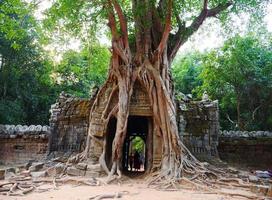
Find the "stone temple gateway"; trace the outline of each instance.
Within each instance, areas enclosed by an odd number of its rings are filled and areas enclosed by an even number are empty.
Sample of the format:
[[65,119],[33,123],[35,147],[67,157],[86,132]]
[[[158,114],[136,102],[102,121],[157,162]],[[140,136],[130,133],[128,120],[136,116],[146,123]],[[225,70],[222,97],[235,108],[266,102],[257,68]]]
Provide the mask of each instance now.
[[[50,126],[52,129],[52,133],[49,146],[49,152],[55,156],[69,152],[80,152],[85,148],[86,134],[91,133],[91,141],[89,162],[94,163],[98,163],[99,158],[103,151],[103,146],[105,149],[105,158],[107,166],[111,168],[111,149],[116,127],[116,118],[112,117],[107,123],[103,116],[109,113],[104,113],[107,106],[106,112],[112,110],[117,101],[118,94],[115,93],[112,97],[109,96],[113,88],[109,85],[102,88],[102,100],[99,102],[94,102],[93,98],[89,100],[75,98],[65,94],[61,94],[57,102],[52,106],[51,113]],[[177,103],[178,124],[180,131],[180,135],[189,149],[199,157],[206,159],[218,156],[217,152],[218,134],[219,129],[218,116],[219,118],[217,101],[203,101],[199,102],[187,101]],[[145,171],[148,171],[159,166],[162,158],[162,137],[154,132],[152,112],[148,94],[138,81],[136,82],[134,88],[129,107],[129,114],[127,130],[123,151],[123,163],[122,167],[125,172],[128,168],[129,158],[129,146],[132,138],[138,136],[142,138],[145,144],[144,157]],[[92,115],[92,125],[88,131],[89,119],[90,114]],[[91,106],[96,103],[95,109],[90,113]],[[112,98],[110,104],[106,104],[108,98]]]
[[[161,140],[160,136],[154,134],[152,121],[153,122],[151,106],[149,100],[147,92],[140,86],[140,83],[136,82],[134,87],[135,87],[129,107],[129,116],[128,120],[127,133],[124,146],[123,153],[123,170],[128,162],[128,154],[129,138],[132,136],[141,136],[145,142],[145,168],[150,169],[160,164],[162,152],[162,147]],[[108,125],[103,123],[104,122],[100,120],[102,115],[101,111],[105,108],[104,102],[100,102],[99,107],[93,114],[98,117],[94,119],[99,125],[92,127],[91,133],[92,131],[94,137],[102,140],[106,140],[106,162],[109,168],[111,165],[111,152],[112,142],[114,137],[116,125],[116,119],[114,118],[110,119]],[[101,146],[96,140],[92,140],[92,146],[91,152],[93,152],[93,161],[97,161],[100,156],[102,152]],[[117,94],[112,100],[112,102],[117,102]],[[109,105],[109,110],[113,109],[112,105]],[[107,90],[105,93],[105,100],[107,97]]]
[[[39,161],[61,156],[67,157],[73,154],[76,154],[84,150],[88,131],[90,110],[94,102],[94,98],[88,99],[77,98],[67,94],[61,93],[55,104],[51,108],[51,116],[49,122],[49,126],[33,125],[28,126],[24,125],[0,125],[0,165],[16,165],[24,164],[30,160]],[[264,131],[247,132],[237,131],[219,131],[219,114],[217,101],[200,101],[184,100],[177,102],[177,114],[178,126],[181,138],[186,145],[196,157],[203,161],[207,161],[217,159],[218,157],[233,164],[256,167],[260,169],[272,168],[272,132]],[[144,169],[147,171],[158,166],[161,158],[161,139],[159,135],[154,134],[152,123],[152,116],[146,91],[142,90],[139,84],[136,83],[134,92],[130,106],[127,134],[123,151],[123,169],[125,172],[128,168],[128,159],[129,145],[133,137],[138,136],[142,138],[145,144],[145,164]],[[102,100],[99,104],[98,109],[93,112],[96,116],[97,125],[93,130],[93,137],[97,139],[92,141],[91,157],[89,161],[95,164],[101,154],[103,142],[106,142],[106,165],[111,166],[111,146],[115,131],[116,122],[115,118],[110,119],[106,126],[101,119],[101,111],[104,105]],[[116,95],[111,101],[116,101]]]

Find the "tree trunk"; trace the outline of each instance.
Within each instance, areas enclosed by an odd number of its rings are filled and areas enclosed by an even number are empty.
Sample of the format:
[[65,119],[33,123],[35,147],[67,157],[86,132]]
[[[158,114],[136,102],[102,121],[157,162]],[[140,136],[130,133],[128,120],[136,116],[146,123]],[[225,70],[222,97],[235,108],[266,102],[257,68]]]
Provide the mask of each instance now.
[[[165,6],[167,11],[164,26],[158,19],[158,14],[151,1],[133,0],[133,4],[134,10],[143,9],[144,14],[141,17],[134,12],[135,24],[135,44],[129,44],[128,39],[128,33],[125,18],[119,5],[116,0],[110,0],[108,9],[109,25],[112,36],[112,55],[108,78],[105,84],[99,91],[91,110],[88,138],[85,151],[80,156],[82,159],[88,157],[90,146],[90,140],[94,139],[91,127],[95,126],[92,113],[97,108],[97,102],[103,101],[107,101],[102,116],[105,126],[113,115],[117,118],[117,125],[112,147],[112,166],[109,171],[105,163],[105,140],[103,145],[103,152],[100,158],[100,164],[111,177],[117,173],[120,178],[121,174],[120,167],[122,156],[122,151],[127,129],[127,124],[129,112],[129,106],[134,84],[136,80],[145,88],[149,96],[153,114],[153,128],[156,133],[153,133],[161,136],[163,145],[163,152],[161,166],[158,177],[169,180],[179,179],[186,174],[195,175],[196,170],[201,168],[202,164],[198,161],[195,158],[182,143],[179,137],[176,118],[176,108],[172,83],[169,69],[173,56],[168,50],[168,40],[171,29],[172,0],[168,0],[168,2]],[[111,104],[112,96],[118,93],[118,103],[109,111],[109,104]],[[101,99],[101,96],[110,83],[112,89],[107,99]],[[116,16],[120,20],[116,24]],[[147,21],[153,22],[147,25]],[[118,31],[118,23],[121,34]]]
[[[184,173],[193,173],[193,169],[202,166],[187,149],[182,143],[179,137],[176,118],[176,107],[173,94],[173,89],[169,70],[169,63],[166,50],[164,50],[159,60],[152,61],[146,57],[141,64],[137,64],[133,62],[127,65],[120,65],[120,61],[115,63],[115,51],[113,54],[109,76],[106,84],[112,84],[112,88],[114,88],[109,96],[107,104],[111,104],[111,97],[118,92],[118,104],[114,106],[112,110],[108,110],[109,106],[106,106],[104,111],[103,118],[106,118],[105,123],[107,123],[112,116],[116,116],[117,122],[116,131],[112,147],[112,166],[110,170],[107,167],[105,163],[105,144],[103,148],[103,153],[100,158],[100,163],[111,179],[116,173],[120,178],[121,174],[121,164],[123,145],[126,136],[128,116],[129,114],[129,106],[134,84],[136,80],[140,82],[142,87],[144,87],[149,95],[149,97],[152,107],[154,132],[162,137],[163,149],[161,168],[159,176],[168,179],[180,179]],[[104,85],[98,94],[95,101],[101,101],[100,96],[103,92],[106,85]],[[88,141],[85,152],[87,155],[89,152],[90,141]],[[89,140],[93,139],[91,131],[89,132]],[[90,126],[93,126],[91,116],[90,121]],[[92,111],[96,105],[95,102]],[[105,113],[108,113],[105,117]]]

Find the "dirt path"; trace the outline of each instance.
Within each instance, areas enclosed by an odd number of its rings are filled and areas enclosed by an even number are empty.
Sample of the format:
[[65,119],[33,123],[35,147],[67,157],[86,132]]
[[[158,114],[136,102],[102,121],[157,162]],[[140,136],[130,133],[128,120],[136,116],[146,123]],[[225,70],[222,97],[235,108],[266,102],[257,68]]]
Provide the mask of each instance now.
[[[22,197],[0,196],[0,200],[87,200],[91,197],[96,195],[107,194],[116,194],[117,192],[128,191],[128,194],[124,195],[119,199],[124,200],[156,200],[160,199],[164,200],[219,200],[242,199],[246,199],[242,197],[231,197],[222,195],[212,194],[204,194],[199,191],[184,190],[178,191],[158,191],[154,189],[149,188],[143,183],[139,182],[137,183],[127,183],[122,185],[118,185],[94,186],[82,186],[64,185],[59,187],[58,189],[54,190],[52,185],[48,184],[41,186],[45,189],[49,188],[52,190],[40,193],[34,192]],[[239,191],[239,193],[244,194],[244,191]],[[229,192],[234,192],[230,190]]]

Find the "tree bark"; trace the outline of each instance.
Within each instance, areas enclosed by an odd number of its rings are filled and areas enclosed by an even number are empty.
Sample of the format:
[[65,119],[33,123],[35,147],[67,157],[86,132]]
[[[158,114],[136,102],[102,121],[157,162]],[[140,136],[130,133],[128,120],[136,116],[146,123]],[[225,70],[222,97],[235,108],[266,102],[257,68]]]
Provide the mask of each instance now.
[[[192,33],[196,31],[203,22],[206,17],[214,16],[230,5],[228,4],[219,6],[213,9],[207,9],[207,5],[208,1],[204,0],[203,9],[200,14],[189,27],[185,27],[184,23],[180,23],[180,27],[177,33],[174,37],[170,34],[171,28],[171,21],[173,4],[172,0],[160,0],[158,8],[153,1],[134,0],[132,5],[134,9],[143,8],[141,16],[138,12],[134,12],[135,40],[135,44],[130,44],[128,40],[128,32],[126,19],[120,6],[117,0],[108,0],[107,8],[108,12],[109,27],[111,31],[112,39],[112,55],[108,78],[105,84],[100,90],[97,95],[91,111],[88,138],[85,151],[78,158],[80,159],[88,157],[90,149],[90,140],[98,140],[92,134],[91,127],[94,126],[92,113],[96,108],[101,100],[108,102],[103,112],[102,117],[106,126],[111,117],[115,116],[117,119],[116,131],[112,147],[112,165],[110,171],[105,164],[105,143],[100,145],[103,147],[103,152],[99,159],[102,166],[109,175],[109,179],[116,174],[121,177],[121,167],[122,151],[127,129],[127,123],[129,112],[129,105],[134,86],[136,79],[146,89],[151,104],[153,115],[153,128],[156,133],[153,133],[161,136],[163,145],[163,152],[160,170],[158,174],[159,180],[178,180],[186,174],[196,175],[196,172],[204,171],[203,166],[190,152],[183,144],[179,137],[176,118],[176,107],[174,97],[173,86],[169,69],[174,56],[179,48],[188,38]],[[101,95],[105,92],[110,83],[113,89],[107,99],[101,99]],[[118,93],[118,103],[113,106],[112,110],[108,110],[110,107],[112,96]],[[159,13],[165,7],[165,15],[164,24],[160,22]]]

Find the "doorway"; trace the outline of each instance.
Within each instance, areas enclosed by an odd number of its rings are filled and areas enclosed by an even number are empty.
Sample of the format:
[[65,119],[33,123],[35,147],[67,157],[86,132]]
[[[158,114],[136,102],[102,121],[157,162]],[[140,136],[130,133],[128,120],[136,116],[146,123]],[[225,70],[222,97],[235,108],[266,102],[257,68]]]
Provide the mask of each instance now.
[[123,158],[122,162],[123,166],[123,171],[129,173],[143,173],[146,171],[148,163],[147,164],[148,153],[147,153],[149,148],[148,147],[147,143],[149,139],[148,135],[149,129],[149,121],[148,117],[138,116],[129,116],[128,121],[127,134],[124,142],[123,151]]
[[[127,129],[127,133],[124,141],[122,159],[122,172],[128,175],[139,175],[144,173],[151,168],[153,148],[152,147],[152,128],[151,117],[141,116],[129,116],[128,121]],[[117,119],[114,117],[109,120],[107,129],[106,142],[106,154],[105,156],[106,164],[110,169],[112,166],[112,143],[114,139],[116,128]]]

